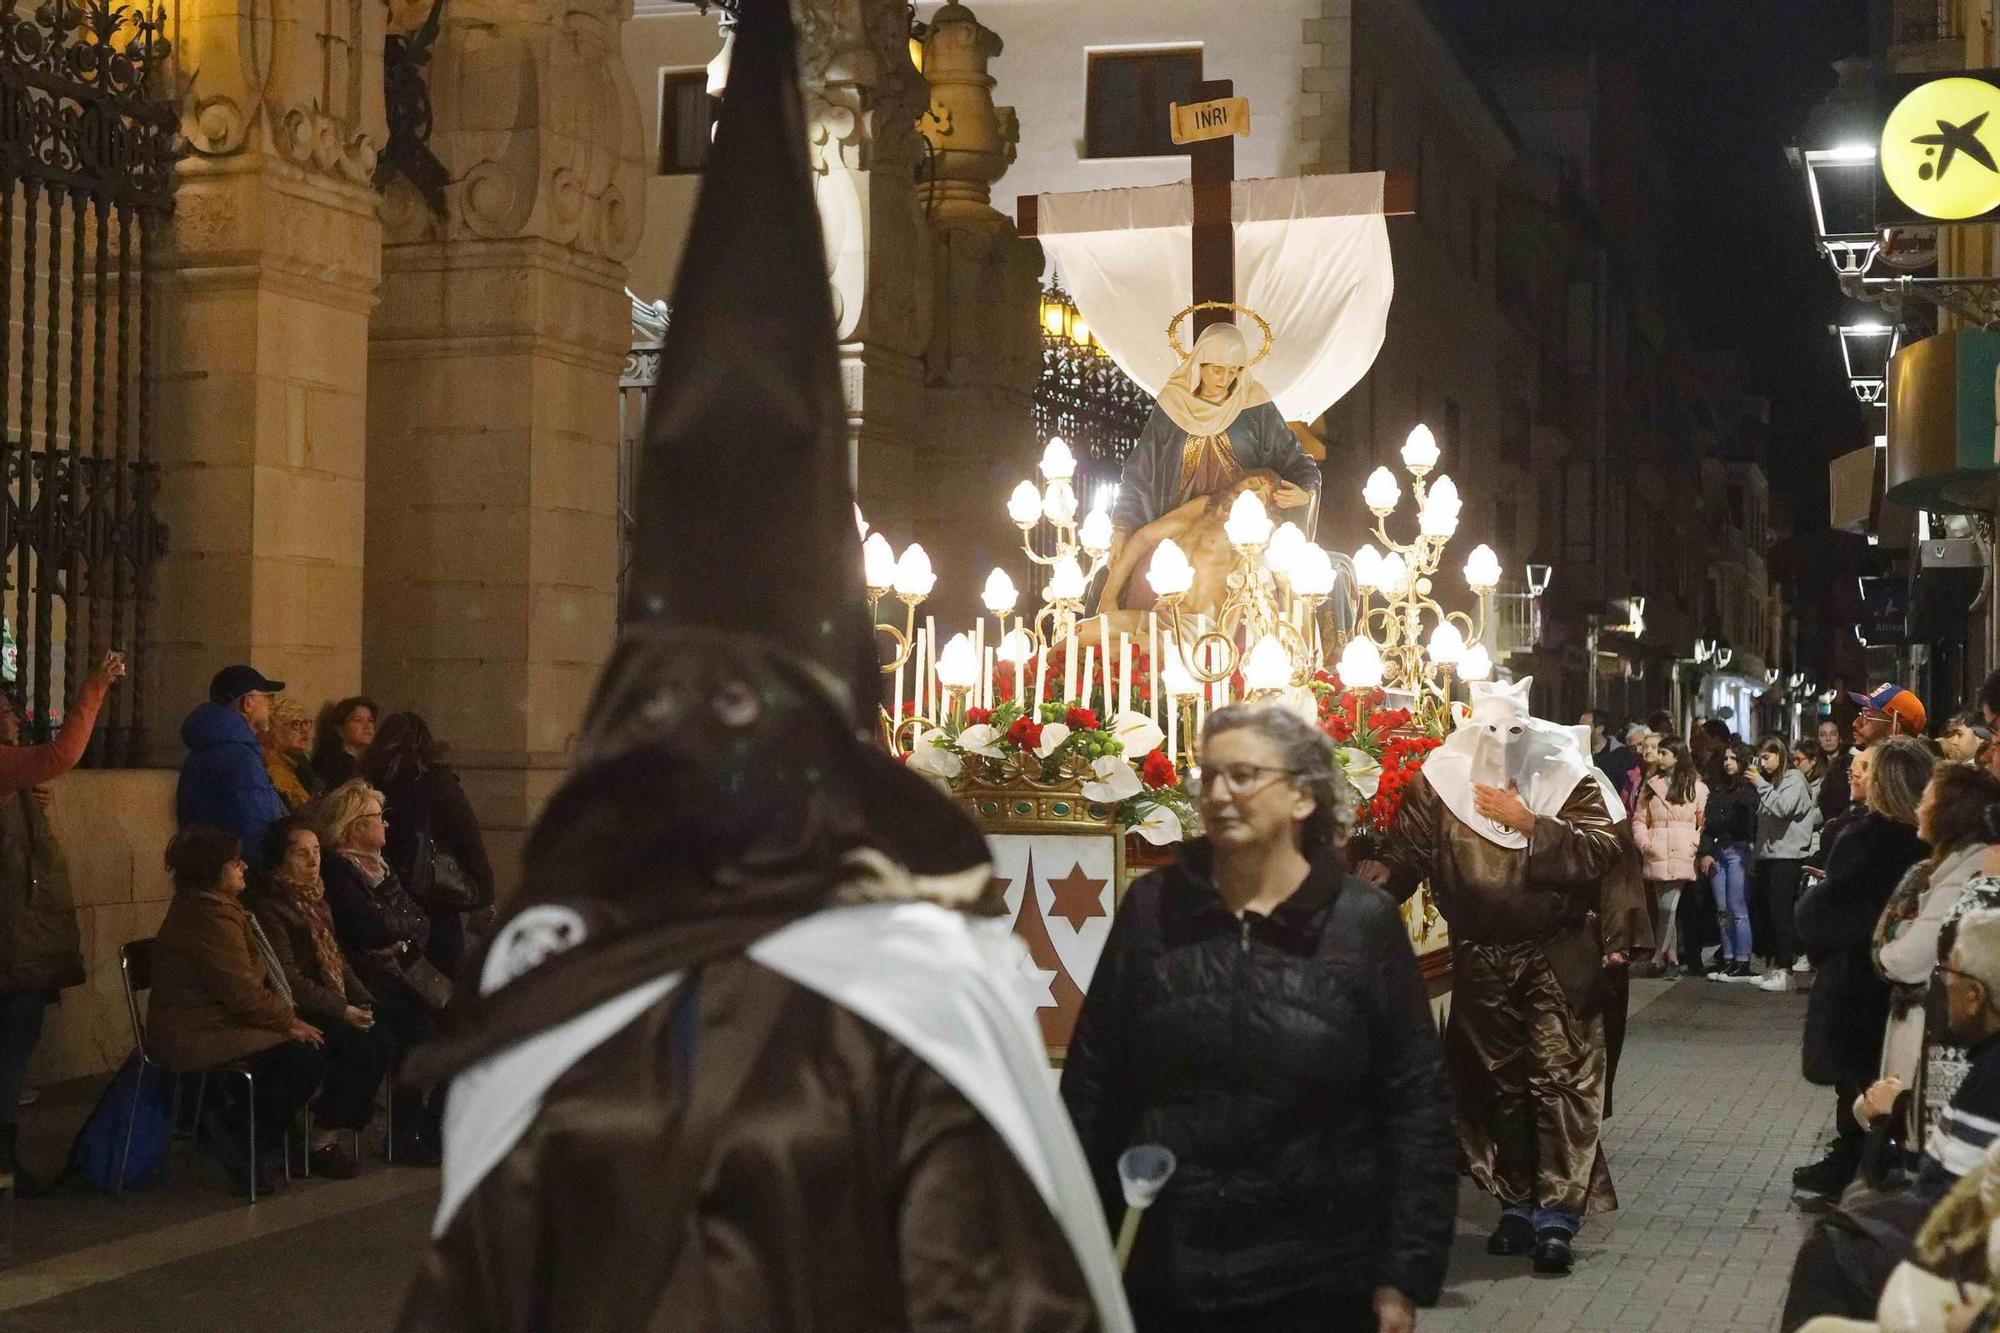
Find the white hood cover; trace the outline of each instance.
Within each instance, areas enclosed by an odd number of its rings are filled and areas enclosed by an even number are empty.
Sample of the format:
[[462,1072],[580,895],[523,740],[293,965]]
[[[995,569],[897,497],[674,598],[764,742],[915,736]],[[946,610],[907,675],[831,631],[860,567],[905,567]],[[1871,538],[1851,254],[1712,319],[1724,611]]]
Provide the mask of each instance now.
[[1527,849],[1530,839],[1517,831],[1480,816],[1474,806],[1474,784],[1502,787],[1514,782],[1524,803],[1539,816],[1556,816],[1583,780],[1596,776],[1615,820],[1625,817],[1619,797],[1589,760],[1586,740],[1579,740],[1579,730],[1532,717],[1527,704],[1533,677],[1510,683],[1473,682],[1471,707],[1454,707],[1454,731],[1423,763],[1423,775],[1452,813],[1487,841],[1512,849]]

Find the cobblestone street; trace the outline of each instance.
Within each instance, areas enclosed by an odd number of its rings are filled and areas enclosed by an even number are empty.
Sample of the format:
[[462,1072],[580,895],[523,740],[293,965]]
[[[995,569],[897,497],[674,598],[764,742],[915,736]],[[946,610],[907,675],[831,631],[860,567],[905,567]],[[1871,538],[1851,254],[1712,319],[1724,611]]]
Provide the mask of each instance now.
[[[1495,1211],[1467,1185],[1461,1195],[1460,1241],[1445,1302],[1418,1325],[1436,1333],[1637,1330],[1770,1333],[1804,1222],[1789,1194],[1789,1171],[1808,1158],[1830,1119],[1830,1097],[1799,1080],[1797,1048],[1804,998],[1696,982],[1640,983],[1608,1146],[1622,1210],[1586,1227],[1576,1272],[1567,1279],[1535,1279],[1524,1260],[1495,1261],[1482,1251]],[[430,1175],[376,1166],[355,1181],[302,1183],[252,1209],[231,1201],[210,1177],[184,1173],[169,1191],[117,1201],[76,1195],[19,1205],[20,1262],[0,1272],[0,1331],[174,1333],[259,1327],[295,1333],[363,1333],[388,1329],[434,1201]]]

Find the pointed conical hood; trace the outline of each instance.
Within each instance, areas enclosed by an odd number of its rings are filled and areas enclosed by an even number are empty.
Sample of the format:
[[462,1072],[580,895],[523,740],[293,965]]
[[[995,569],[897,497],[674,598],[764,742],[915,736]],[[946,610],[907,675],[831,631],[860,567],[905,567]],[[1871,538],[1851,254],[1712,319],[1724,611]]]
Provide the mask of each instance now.
[[789,4],[782,0],[744,0],[713,150],[679,273],[637,478],[635,559],[627,589],[627,623],[664,622],[761,636],[823,671],[846,692],[856,724],[872,723],[882,687],[865,606],[849,469],[848,434],[823,237],[812,187]]

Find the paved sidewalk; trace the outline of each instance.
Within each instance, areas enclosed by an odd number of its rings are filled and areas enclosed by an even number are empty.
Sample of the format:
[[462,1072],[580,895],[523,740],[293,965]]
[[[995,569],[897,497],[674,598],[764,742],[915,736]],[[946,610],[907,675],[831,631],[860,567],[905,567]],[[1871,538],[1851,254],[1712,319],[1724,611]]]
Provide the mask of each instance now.
[[[1640,984],[1608,1145],[1623,1208],[1585,1228],[1576,1273],[1565,1279],[1535,1279],[1524,1260],[1494,1260],[1482,1252],[1496,1210],[1464,1185],[1453,1278],[1441,1308],[1420,1316],[1419,1333],[1629,1333],[1771,1333],[1804,1223],[1788,1191],[1790,1168],[1808,1159],[1830,1119],[1830,1095],[1804,1085],[1797,1072],[1804,997],[1690,981]],[[79,1196],[21,1204],[22,1254],[0,1273],[0,1331],[7,1333],[189,1333],[256,1328],[296,1333],[369,1333],[390,1328],[434,1205],[435,1173],[373,1166],[357,1181],[302,1183],[251,1210],[192,1169],[170,1190],[124,1201]]]
[[1799,1040],[1806,1003],[1803,994],[1770,995],[1749,987],[1690,980],[1667,985],[1638,983],[1651,1001],[1633,1019],[1617,1087],[1617,1115],[1607,1124],[1606,1143],[1621,1208],[1587,1224],[1577,1248],[1578,1267],[1567,1279],[1536,1278],[1523,1260],[1494,1260],[1482,1248],[1498,1210],[1467,1183],[1462,1189],[1460,1231],[1449,1288],[1440,1308],[1419,1318],[1422,1333],[1638,1333],[1767,1333],[1776,1328],[1785,1286],[1807,1220],[1791,1197],[1790,1170],[1814,1156],[1820,1137],[1830,1131],[1832,1094],[1805,1084],[1799,1076]]

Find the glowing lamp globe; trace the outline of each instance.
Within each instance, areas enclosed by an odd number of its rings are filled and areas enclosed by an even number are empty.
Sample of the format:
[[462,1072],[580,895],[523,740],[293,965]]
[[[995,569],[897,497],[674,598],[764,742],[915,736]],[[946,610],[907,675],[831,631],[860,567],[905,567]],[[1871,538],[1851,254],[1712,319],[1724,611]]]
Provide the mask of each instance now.
[[1393,596],[1400,593],[1409,585],[1412,576],[1408,565],[1400,553],[1392,552],[1382,558],[1378,567],[1376,587],[1386,596]]
[[888,541],[880,532],[870,534],[863,544],[864,581],[870,592],[879,595],[890,590],[896,582],[898,562]]
[[1441,455],[1434,434],[1427,425],[1419,424],[1412,429],[1401,451],[1401,458],[1407,468],[1415,475],[1422,476],[1437,464]]
[[1271,538],[1273,526],[1262,502],[1253,492],[1244,491],[1233,502],[1229,517],[1224,526],[1226,535],[1233,546],[1252,549],[1262,548]]
[[1156,596],[1163,598],[1184,595],[1191,589],[1194,578],[1194,570],[1183,550],[1171,539],[1165,539],[1156,548],[1148,568],[1147,579]]
[[1179,698],[1200,694],[1202,687],[1185,664],[1177,647],[1164,654],[1167,660],[1161,672],[1161,686],[1170,697]]
[[1273,532],[1265,552],[1265,563],[1277,577],[1289,580],[1294,565],[1307,544],[1304,534],[1294,523],[1284,522]]
[[1012,492],[1008,501],[1008,511],[1010,519],[1017,527],[1028,528],[1034,526],[1041,517],[1042,499],[1039,491],[1032,482],[1023,480]]
[[1370,475],[1361,492],[1366,506],[1378,516],[1385,516],[1395,509],[1401,494],[1400,484],[1386,466],[1378,466]]
[[968,690],[979,682],[979,665],[971,637],[960,632],[952,636],[936,660],[935,669],[937,677],[948,689]]
[[1496,555],[1488,545],[1480,544],[1470,554],[1465,565],[1464,574],[1467,586],[1476,593],[1486,593],[1494,589],[1500,581],[1502,574],[1501,566]]
[[1292,677],[1292,664],[1283,647],[1275,636],[1267,634],[1259,638],[1245,658],[1241,669],[1246,689],[1251,692],[1278,691],[1289,687]]
[[1450,538],[1457,530],[1462,504],[1457,487],[1450,477],[1441,475],[1426,496],[1420,522],[1420,531],[1423,536],[1444,539]]
[[995,568],[990,574],[984,586],[982,597],[984,606],[995,616],[1004,616],[1014,609],[1018,600],[1018,592],[1010,577],[1003,570]]
[[1078,541],[1084,551],[1095,558],[1107,553],[1112,545],[1113,531],[1111,519],[1107,510],[1100,508],[1092,511],[1079,527]]
[[1380,687],[1383,677],[1383,664],[1375,641],[1362,635],[1349,639],[1342,651],[1337,668],[1341,684],[1348,689],[1364,689]]
[[1080,505],[1075,493],[1067,480],[1051,479],[1044,489],[1042,500],[1042,512],[1051,522],[1060,526],[1069,524],[1075,520]]
[[1038,468],[1048,481],[1067,480],[1073,477],[1075,470],[1074,458],[1065,441],[1060,437],[1051,437]]
[[1017,629],[1006,634],[1001,641],[996,651],[997,660],[1018,665],[1026,662],[1032,656],[1033,650],[1032,642],[1024,631]]
[[894,580],[894,590],[899,596],[921,598],[928,597],[935,585],[936,579],[929,557],[920,544],[911,544],[897,562]]
[[1429,638],[1426,649],[1431,660],[1441,666],[1452,667],[1457,665],[1467,649],[1461,631],[1450,621],[1441,621],[1434,628]]
[[870,528],[857,502],[854,506],[854,516],[858,534],[860,539],[865,542],[870,532]]
[[1313,543],[1305,543],[1291,564],[1289,578],[1293,592],[1301,597],[1325,597],[1331,593],[1335,582],[1335,573],[1331,558],[1324,549]]
[[1458,674],[1466,681],[1484,681],[1491,677],[1493,666],[1490,655],[1484,645],[1475,643],[1462,656],[1458,665]]
[[1087,590],[1087,580],[1079,564],[1072,557],[1058,562],[1051,567],[1051,577],[1045,593],[1046,600],[1051,601],[1073,602],[1082,600]]
[[1374,590],[1382,587],[1380,580],[1382,556],[1371,544],[1364,544],[1352,557],[1357,581],[1363,590]]

